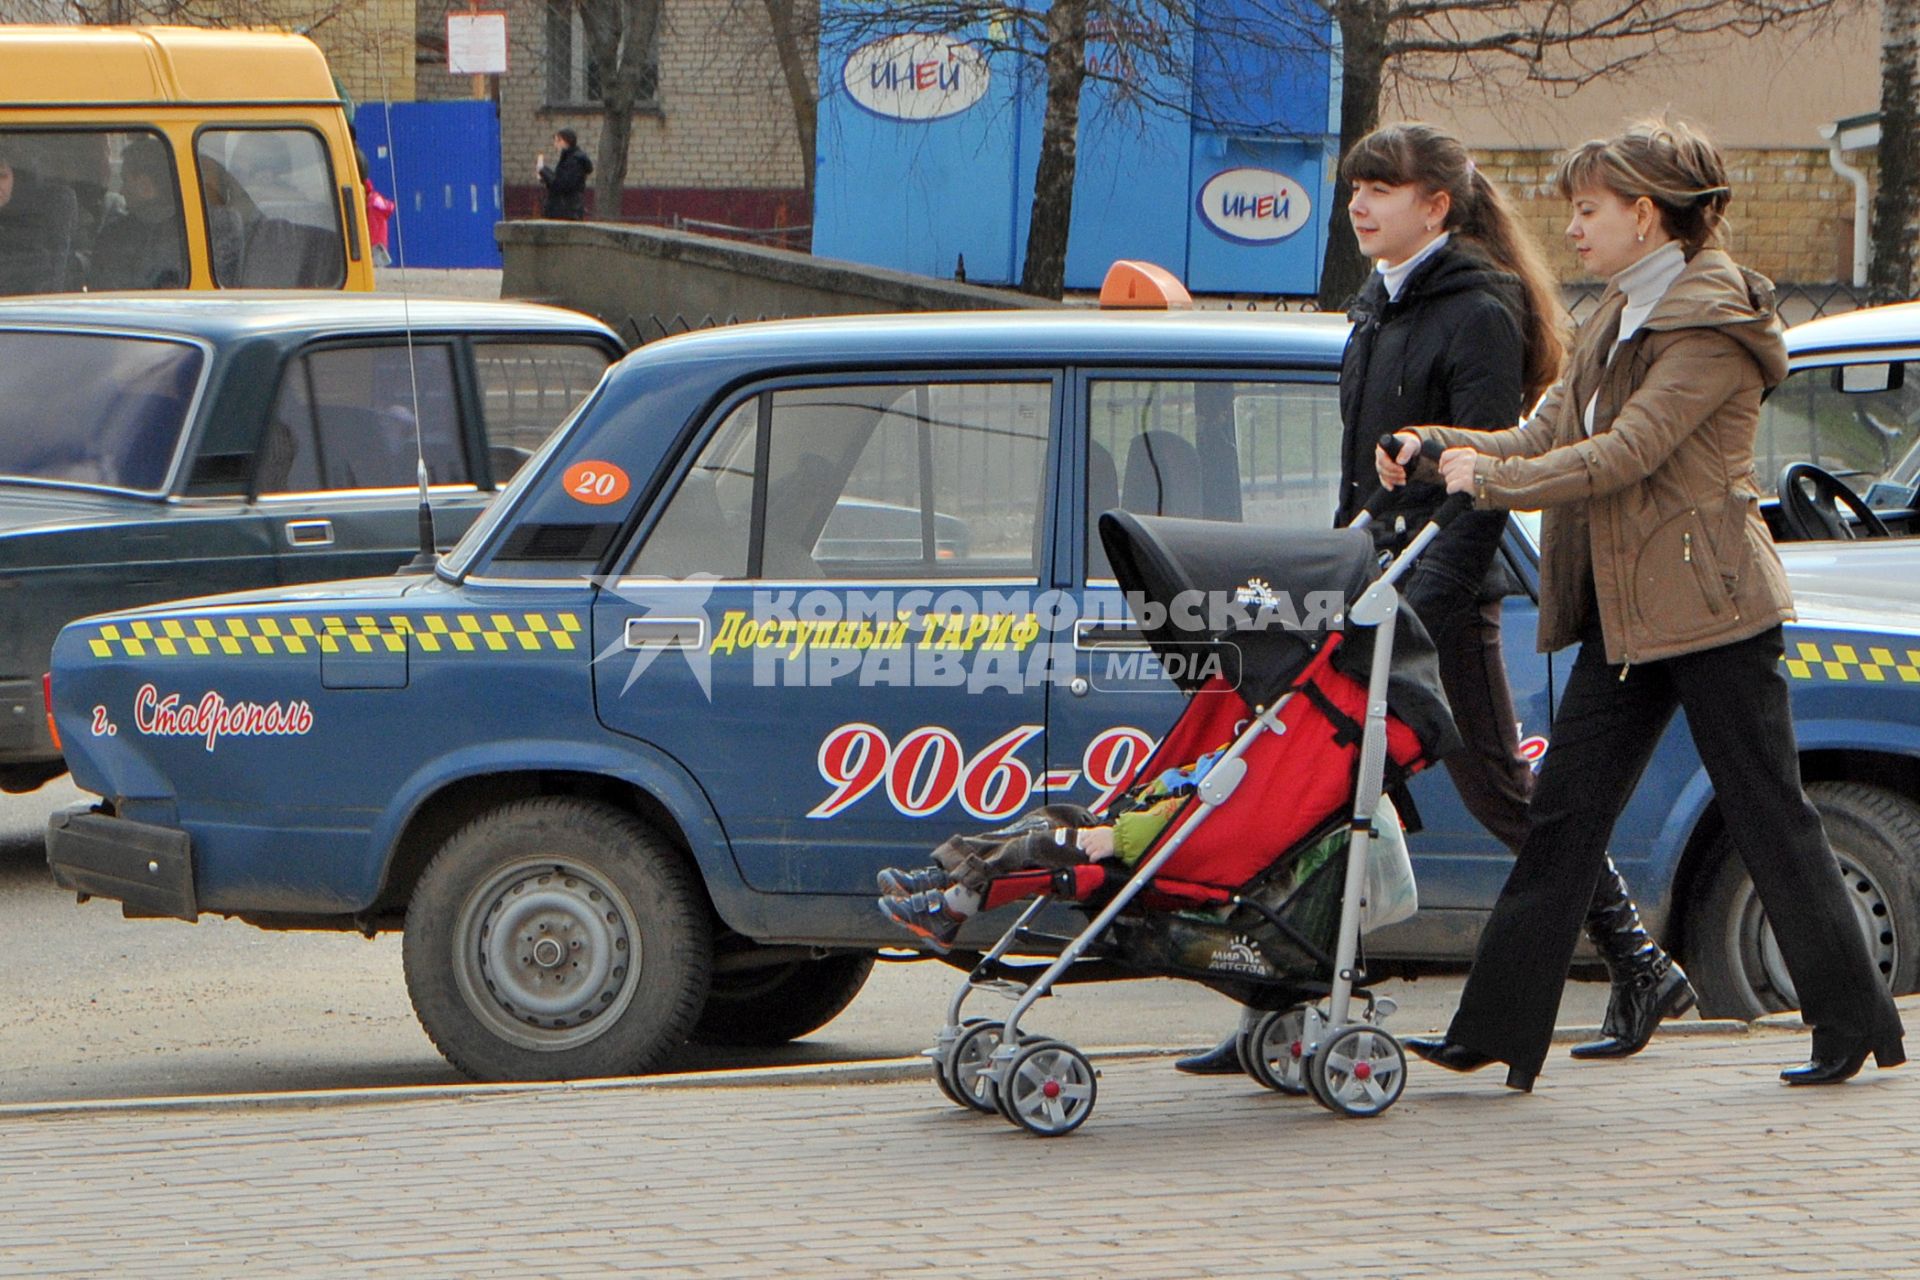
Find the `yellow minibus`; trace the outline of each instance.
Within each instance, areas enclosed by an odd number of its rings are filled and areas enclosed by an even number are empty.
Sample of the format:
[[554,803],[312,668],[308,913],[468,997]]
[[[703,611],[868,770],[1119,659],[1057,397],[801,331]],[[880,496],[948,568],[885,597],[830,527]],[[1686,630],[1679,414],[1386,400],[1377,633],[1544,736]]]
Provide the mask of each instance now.
[[0,25],[0,294],[111,290],[271,288],[370,290],[374,281],[361,181],[339,91],[317,46],[304,37],[284,33],[181,28]]

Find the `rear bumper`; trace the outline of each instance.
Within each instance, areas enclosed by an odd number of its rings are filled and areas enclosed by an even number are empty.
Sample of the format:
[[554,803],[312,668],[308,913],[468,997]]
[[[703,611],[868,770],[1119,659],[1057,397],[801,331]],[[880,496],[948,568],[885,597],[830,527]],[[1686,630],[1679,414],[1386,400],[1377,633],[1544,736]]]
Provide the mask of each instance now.
[[184,831],[135,822],[101,813],[83,805],[60,810],[49,818],[46,838],[48,863],[57,884],[82,894],[120,901],[128,915],[159,915],[194,921],[199,915],[195,893],[190,836]]

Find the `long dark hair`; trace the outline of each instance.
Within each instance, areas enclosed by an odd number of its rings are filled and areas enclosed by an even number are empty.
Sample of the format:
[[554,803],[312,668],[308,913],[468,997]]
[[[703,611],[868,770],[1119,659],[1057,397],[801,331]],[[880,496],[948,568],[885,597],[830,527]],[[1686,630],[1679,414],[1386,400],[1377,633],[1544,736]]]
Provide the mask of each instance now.
[[1564,316],[1557,285],[1533,239],[1524,231],[1502,191],[1479,172],[1464,144],[1447,130],[1421,122],[1402,122],[1379,127],[1356,143],[1342,160],[1341,175],[1351,184],[1369,180],[1393,185],[1418,184],[1429,196],[1445,191],[1451,200],[1444,226],[1456,238],[1472,242],[1494,266],[1519,278],[1525,293],[1523,378],[1529,403],[1557,379],[1565,355]]

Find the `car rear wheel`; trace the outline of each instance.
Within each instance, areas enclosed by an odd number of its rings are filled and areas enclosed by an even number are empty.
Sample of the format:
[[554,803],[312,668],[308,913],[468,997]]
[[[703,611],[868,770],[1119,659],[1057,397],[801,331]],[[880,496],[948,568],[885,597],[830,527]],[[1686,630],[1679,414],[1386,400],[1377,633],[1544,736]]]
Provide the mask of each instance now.
[[691,1038],[704,1044],[745,1047],[779,1045],[808,1034],[833,1021],[860,992],[876,963],[872,954],[840,954],[812,960],[795,960],[773,965],[716,972],[705,1008]]
[[707,998],[712,960],[709,912],[696,877],[679,852],[635,816],[603,803],[568,796],[511,803],[482,816],[451,837],[424,872],[409,905],[402,949],[407,983],[418,1018],[438,1049],[459,1069],[479,1080],[573,1079],[637,1073],[653,1069],[686,1040]]
[[[1862,784],[1823,782],[1808,785],[1807,791],[1821,815],[1852,906],[1876,968],[1896,993],[1912,992],[1920,981],[1920,805],[1892,792]],[[1702,891],[1695,894],[1687,910],[1685,966],[1699,994],[1702,1016],[1748,1018],[1798,1007],[1799,1003],[1771,927],[1728,835],[1721,833],[1709,854],[1713,861]]]

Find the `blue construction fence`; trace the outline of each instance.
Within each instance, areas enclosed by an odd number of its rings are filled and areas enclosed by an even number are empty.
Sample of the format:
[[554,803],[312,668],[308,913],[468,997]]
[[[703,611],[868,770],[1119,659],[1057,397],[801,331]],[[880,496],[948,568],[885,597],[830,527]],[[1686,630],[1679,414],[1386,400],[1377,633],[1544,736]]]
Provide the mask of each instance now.
[[503,216],[500,125],[496,105],[487,101],[366,103],[359,104],[353,119],[358,145],[367,158],[373,185],[397,204],[389,232],[388,251],[395,265],[429,268],[499,268],[502,262],[493,227]]

